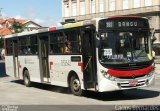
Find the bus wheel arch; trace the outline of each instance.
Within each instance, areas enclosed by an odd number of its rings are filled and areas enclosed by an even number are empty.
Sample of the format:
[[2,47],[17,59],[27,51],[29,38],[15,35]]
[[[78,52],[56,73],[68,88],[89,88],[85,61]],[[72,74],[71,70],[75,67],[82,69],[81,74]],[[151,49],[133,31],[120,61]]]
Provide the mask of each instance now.
[[70,71],[68,75],[67,81],[69,88],[70,86],[70,81],[72,76],[77,76],[78,77],[77,73],[74,71]]
[[70,72],[68,76],[68,85],[72,93],[77,96],[81,96],[83,93],[83,89],[82,91],[80,80],[76,72],[74,71],[70,71]]
[[24,74],[25,70],[29,70],[25,67],[24,66],[23,71],[22,75],[23,73],[23,77],[24,79]]
[[23,71],[23,78],[24,84],[26,87],[30,87],[31,85],[30,77],[29,72],[27,68],[24,68]]

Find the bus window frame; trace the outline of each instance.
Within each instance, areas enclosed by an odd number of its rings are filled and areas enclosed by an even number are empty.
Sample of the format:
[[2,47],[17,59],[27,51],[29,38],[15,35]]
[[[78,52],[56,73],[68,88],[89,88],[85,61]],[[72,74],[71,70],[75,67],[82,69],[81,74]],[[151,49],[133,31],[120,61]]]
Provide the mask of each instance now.
[[[63,38],[63,42],[61,44],[63,44],[63,51],[65,47],[65,44],[66,40],[65,42],[66,37],[65,39],[66,35],[65,33],[68,32],[76,31],[78,37],[79,35],[81,39],[81,35],[80,32],[81,34],[80,29],[82,27],[78,27],[74,28],[76,27],[73,28],[63,29],[51,32],[50,31],[49,38],[49,49],[50,51],[51,50],[51,46],[50,48],[51,42],[51,35],[54,34],[62,33],[63,35],[62,34]],[[81,47],[80,45],[79,53],[64,53],[64,51],[61,53],[54,53],[54,52],[52,53],[51,54],[49,50],[49,54],[50,55],[82,55],[82,51],[80,52]],[[72,44],[72,42],[77,43],[81,43],[81,40],[77,40],[79,41],[70,41]],[[54,44],[59,44],[61,43],[59,42],[55,43],[51,43]]]
[[[19,48],[18,52],[18,56],[38,56],[38,52],[39,54],[38,49],[38,34],[30,34],[32,35],[28,35],[20,36],[18,38],[18,48]],[[33,38],[31,37],[36,37],[37,41],[37,45],[36,43],[37,47],[37,54],[33,54],[31,53],[27,54],[23,54],[23,52],[21,55],[20,50],[20,49],[22,46],[27,47],[31,46],[29,47],[33,46],[31,45],[31,41],[29,39],[30,42],[30,43],[26,45],[25,43],[25,45],[21,45],[20,42],[21,40],[19,39],[24,38],[28,38],[26,39],[30,38],[28,39]]]
[[[13,47],[13,43],[14,38],[7,38],[5,39],[6,45],[6,56],[13,56]],[[8,42],[6,41],[8,41],[12,42],[12,44],[9,45],[12,45],[12,46],[9,46],[8,48]],[[9,47],[12,52],[10,53],[8,53],[8,49]]]
[[[63,36],[64,36],[62,30],[58,30],[56,31],[50,32],[49,35],[49,40],[48,38],[49,42],[49,45],[48,43],[49,47],[49,52],[48,50],[49,55],[63,55],[63,53],[53,53],[55,52],[51,53],[51,39],[52,35],[56,34],[57,35],[59,36],[61,32],[62,36]],[[56,43],[52,43],[52,45],[61,44],[65,43],[63,42],[56,41]],[[58,38],[58,37],[57,36],[57,38]],[[65,37],[63,37],[63,38],[64,38]]]

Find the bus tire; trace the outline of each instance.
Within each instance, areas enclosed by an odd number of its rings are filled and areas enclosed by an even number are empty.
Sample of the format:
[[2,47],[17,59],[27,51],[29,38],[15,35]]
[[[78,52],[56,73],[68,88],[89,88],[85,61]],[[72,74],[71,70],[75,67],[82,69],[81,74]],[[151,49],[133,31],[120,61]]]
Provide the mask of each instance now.
[[31,85],[31,83],[29,74],[28,70],[25,70],[24,73],[24,78],[23,76],[24,84],[26,87],[30,87]]
[[72,93],[76,96],[82,96],[83,94],[83,89],[82,91],[80,81],[78,77],[74,75],[74,76],[71,77],[70,82],[70,89]]

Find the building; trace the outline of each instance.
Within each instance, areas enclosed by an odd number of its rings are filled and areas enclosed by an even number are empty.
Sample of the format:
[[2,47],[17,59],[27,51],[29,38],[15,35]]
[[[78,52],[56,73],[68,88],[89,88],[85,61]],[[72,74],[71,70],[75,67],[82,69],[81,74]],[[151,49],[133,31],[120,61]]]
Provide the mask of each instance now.
[[30,20],[27,20],[24,22],[23,23],[27,29],[29,31],[36,30],[44,27],[42,27],[42,26]]
[[25,27],[25,31],[29,31],[36,30],[40,28],[42,28],[42,26],[30,20],[16,19],[13,18],[3,19],[1,17],[0,22],[0,35],[1,37],[7,35],[9,35],[14,33],[12,29],[11,28],[12,24],[15,22],[17,22],[23,24]]
[[[160,29],[160,0],[62,0],[62,15],[64,19],[74,19],[78,21],[92,19],[92,18],[101,17],[117,16],[122,15],[136,15],[145,17],[149,18],[150,22],[150,27],[157,30]],[[156,36],[158,41],[160,42],[160,36],[158,33]]]

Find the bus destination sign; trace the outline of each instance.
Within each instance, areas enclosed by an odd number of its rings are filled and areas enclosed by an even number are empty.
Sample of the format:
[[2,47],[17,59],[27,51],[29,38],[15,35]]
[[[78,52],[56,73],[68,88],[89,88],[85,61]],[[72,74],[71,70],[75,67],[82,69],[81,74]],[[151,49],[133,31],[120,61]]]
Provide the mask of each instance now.
[[143,19],[107,19],[109,20],[105,19],[103,21],[102,19],[99,23],[99,29],[112,29],[116,28],[114,29],[121,28],[149,28],[149,26],[147,20]]

